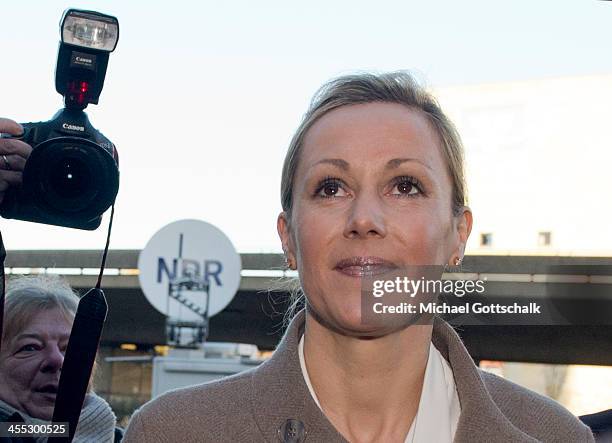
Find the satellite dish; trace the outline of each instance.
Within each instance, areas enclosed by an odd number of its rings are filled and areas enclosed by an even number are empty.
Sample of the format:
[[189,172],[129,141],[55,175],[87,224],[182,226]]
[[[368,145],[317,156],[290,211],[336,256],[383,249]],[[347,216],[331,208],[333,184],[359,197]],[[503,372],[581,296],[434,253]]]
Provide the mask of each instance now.
[[[229,238],[218,228],[206,222],[198,220],[181,220],[169,224],[160,229],[149,241],[139,255],[138,264],[140,285],[145,296],[154,308],[171,319],[186,322],[200,321],[208,303],[208,318],[222,311],[231,302],[239,287],[240,282],[241,260]],[[169,283],[186,284],[191,281],[201,283],[192,286],[178,295],[169,296]],[[207,285],[208,297],[204,290]]]

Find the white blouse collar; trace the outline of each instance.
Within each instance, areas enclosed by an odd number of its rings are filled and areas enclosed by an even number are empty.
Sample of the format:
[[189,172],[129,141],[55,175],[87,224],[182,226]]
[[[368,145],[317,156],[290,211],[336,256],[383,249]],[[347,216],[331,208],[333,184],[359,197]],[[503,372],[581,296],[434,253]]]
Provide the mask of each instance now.
[[[418,410],[404,443],[419,442],[428,442],[433,441],[441,443],[452,443],[461,411],[457,392],[451,367],[432,343],[430,348]],[[303,334],[299,342],[299,358],[302,375],[312,397],[318,407],[322,410],[321,406],[312,385],[306,368],[304,354],[304,339]]]

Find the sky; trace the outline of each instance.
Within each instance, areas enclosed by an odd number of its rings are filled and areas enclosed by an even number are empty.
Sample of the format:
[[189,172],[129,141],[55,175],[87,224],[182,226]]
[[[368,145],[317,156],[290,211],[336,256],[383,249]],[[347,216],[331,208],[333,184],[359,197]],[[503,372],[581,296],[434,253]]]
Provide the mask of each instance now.
[[[240,252],[279,252],[281,247],[276,232],[276,218],[280,210],[280,173],[287,145],[314,92],[325,81],[338,75],[363,70],[410,70],[424,84],[431,88],[584,75],[612,73],[612,2],[595,0],[433,1],[260,1],[205,2],[201,1],[101,1],[76,2],[23,0],[3,3],[1,11],[2,68],[0,72],[0,116],[23,122],[48,120],[63,104],[54,87],[54,68],[59,38],[59,20],[64,9],[70,7],[96,10],[117,16],[121,27],[117,49],[110,57],[105,86],[98,104],[87,108],[91,123],[115,143],[120,155],[121,182],[110,246],[114,249],[141,249],[162,226],[179,219],[202,219],[222,229]],[[0,227],[7,249],[102,249],[105,241],[107,214],[101,227],[94,233],[0,218]]]

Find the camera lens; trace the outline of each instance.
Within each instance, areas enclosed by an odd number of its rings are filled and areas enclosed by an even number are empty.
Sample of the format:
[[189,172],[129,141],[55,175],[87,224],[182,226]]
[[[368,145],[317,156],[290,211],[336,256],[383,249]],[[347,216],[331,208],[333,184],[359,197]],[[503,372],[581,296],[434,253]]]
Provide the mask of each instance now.
[[52,165],[49,171],[48,183],[62,199],[73,199],[90,194],[94,191],[92,188],[92,172],[87,163],[73,155],[69,155],[59,158],[55,165]]
[[86,221],[100,216],[113,202],[118,190],[118,171],[116,163],[110,153],[99,145],[89,140],[72,137],[58,137],[39,144],[32,152],[24,171],[24,186],[32,197],[36,199],[40,207],[59,220],[81,220]]
[[57,145],[48,151],[46,167],[42,172],[40,180],[42,195],[48,206],[64,212],[76,213],[84,210],[90,206],[100,190],[96,176],[92,173],[98,157],[96,150],[88,145],[76,144],[66,145]]

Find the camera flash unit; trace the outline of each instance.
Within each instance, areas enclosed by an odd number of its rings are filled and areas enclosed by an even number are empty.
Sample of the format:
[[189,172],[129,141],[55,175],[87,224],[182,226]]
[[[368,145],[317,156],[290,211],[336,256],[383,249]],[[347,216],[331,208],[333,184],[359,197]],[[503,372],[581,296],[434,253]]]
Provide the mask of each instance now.
[[72,109],[84,109],[90,103],[97,104],[104,82],[110,52],[114,51],[118,41],[119,33],[119,25],[116,17],[92,11],[69,9],[64,12],[60,24],[60,33],[61,37],[56,68],[56,91],[64,96],[66,107]]

